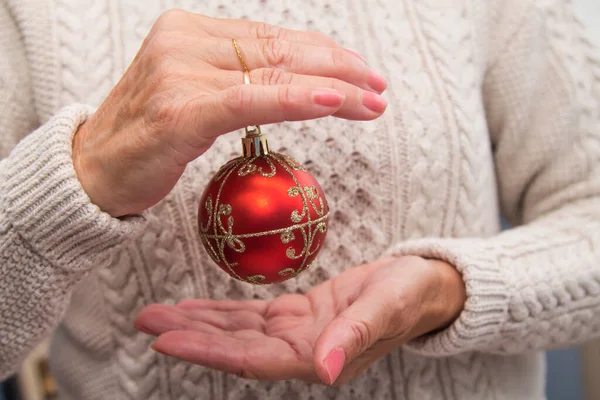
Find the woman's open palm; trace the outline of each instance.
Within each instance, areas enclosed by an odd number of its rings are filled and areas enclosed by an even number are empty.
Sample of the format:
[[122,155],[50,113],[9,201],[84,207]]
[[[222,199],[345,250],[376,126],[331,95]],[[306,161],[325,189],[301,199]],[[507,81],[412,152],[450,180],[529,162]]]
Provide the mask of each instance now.
[[295,294],[282,296],[270,301],[243,301],[194,299],[184,301],[175,306],[154,304],[142,309],[136,321],[136,327],[141,331],[158,336],[153,348],[158,351],[187,361],[253,379],[268,380],[301,379],[308,382],[341,383],[353,378],[372,363],[406,341],[430,329],[421,312],[434,283],[429,262],[416,257],[407,257],[400,259],[388,259],[350,269],[337,277],[318,286],[305,295]]

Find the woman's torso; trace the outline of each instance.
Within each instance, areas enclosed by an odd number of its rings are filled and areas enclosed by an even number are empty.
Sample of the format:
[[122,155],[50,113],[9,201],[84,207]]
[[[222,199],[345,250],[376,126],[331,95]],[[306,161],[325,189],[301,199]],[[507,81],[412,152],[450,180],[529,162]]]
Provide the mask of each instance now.
[[[484,32],[488,10],[475,1],[391,1],[344,0],[339,2],[275,0],[169,0],[127,1],[109,0],[27,0],[32,8],[14,6],[24,16],[19,24],[47,24],[48,38],[43,52],[25,37],[38,113],[42,120],[66,104],[80,102],[98,106],[125,70],[157,16],[168,8],[176,7],[213,16],[260,20],[290,28],[321,31],[365,56],[370,65],[389,79],[389,108],[380,119],[366,123],[333,119],[266,126],[272,148],[294,157],[310,169],[323,187],[332,213],[327,241],[314,266],[296,279],[275,286],[253,286],[233,280],[211,262],[198,240],[196,218],[199,198],[206,183],[222,164],[240,154],[239,132],[224,136],[204,155],[190,165],[172,194],[150,211],[148,228],[141,237],[121,252],[108,269],[96,271],[78,286],[63,324],[58,328],[52,349],[53,369],[66,398],[197,399],[457,399],[516,398],[508,388],[498,388],[498,382],[519,381],[526,370],[541,371],[538,357],[505,358],[468,354],[449,359],[431,360],[397,350],[340,390],[296,382],[268,383],[251,382],[159,356],[148,348],[152,339],[132,328],[135,315],[143,305],[156,302],[173,303],[188,297],[234,298],[268,298],[288,292],[302,292],[350,267],[376,259],[391,243],[423,236],[478,236],[494,234],[499,228],[494,171],[481,91],[485,71],[487,39],[477,32]],[[539,383],[521,382],[518,393],[531,390],[527,399],[540,397]],[[35,63],[53,63],[54,76],[36,74]]]

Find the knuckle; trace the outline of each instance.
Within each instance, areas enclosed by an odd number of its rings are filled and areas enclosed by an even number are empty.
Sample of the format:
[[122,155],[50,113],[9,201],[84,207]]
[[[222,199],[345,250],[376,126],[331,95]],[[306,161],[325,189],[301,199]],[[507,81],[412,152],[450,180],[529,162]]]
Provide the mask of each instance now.
[[358,87],[354,86],[350,86],[341,80],[336,78],[328,78],[328,83],[330,88],[334,89],[342,93],[346,93],[351,94],[358,98],[363,90]]
[[171,52],[178,42],[178,35],[172,32],[166,31],[160,31],[155,33],[150,40],[146,48],[147,51],[150,55],[155,57],[159,56],[163,56]]
[[241,85],[230,88],[226,93],[226,103],[231,109],[235,111],[240,110],[250,109],[254,100],[251,92],[246,90],[245,89],[245,85]]
[[156,19],[155,27],[160,29],[164,29],[178,26],[181,22],[182,19],[186,18],[190,14],[186,11],[179,9],[174,8],[165,11]]
[[251,27],[251,32],[256,38],[261,39],[281,39],[283,35],[284,30],[277,26],[262,22],[258,22]]
[[289,42],[277,39],[267,39],[265,42],[263,51],[267,60],[270,65],[276,67],[290,63],[291,53],[291,43]]
[[275,68],[265,68],[261,70],[261,81],[263,85],[278,85],[290,83],[290,79],[288,74],[286,74],[283,70]]
[[278,102],[282,108],[287,109],[293,107],[294,103],[294,96],[290,87],[282,87],[278,92]]
[[337,70],[339,69],[342,70],[346,70],[348,65],[347,62],[348,58],[346,53],[342,49],[338,48],[332,48],[331,51],[331,59],[333,67]]
[[356,342],[361,350],[369,348],[375,336],[367,323],[361,320],[357,319],[347,319],[352,334]]

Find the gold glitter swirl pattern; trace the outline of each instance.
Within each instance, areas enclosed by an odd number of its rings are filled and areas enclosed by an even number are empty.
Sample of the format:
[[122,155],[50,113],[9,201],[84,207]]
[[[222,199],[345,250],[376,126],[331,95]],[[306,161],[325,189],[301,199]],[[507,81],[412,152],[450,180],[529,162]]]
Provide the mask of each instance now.
[[[316,234],[326,232],[329,212],[325,213],[327,204],[319,194],[315,185],[302,187],[292,171],[307,171],[302,165],[290,157],[276,153],[271,153],[262,157],[238,158],[233,160],[224,166],[215,177],[215,182],[222,181],[215,202],[210,196],[206,199],[204,207],[208,216],[208,221],[206,225],[201,225],[201,239],[207,249],[210,256],[217,263],[223,263],[232,272],[232,276],[240,280],[255,284],[261,284],[267,278],[263,275],[252,275],[244,279],[235,272],[235,268],[238,264],[227,259],[225,252],[225,246],[238,253],[244,253],[246,249],[243,239],[261,237],[272,235],[280,235],[280,239],[283,244],[288,244],[295,240],[299,233],[302,238],[303,246],[299,253],[291,246],[286,249],[286,257],[292,260],[302,260],[298,269],[288,268],[279,271],[279,275],[286,278],[292,278],[309,268],[308,258],[313,255],[319,250],[320,242],[315,243]],[[218,203],[223,188],[228,178],[237,169],[238,176],[245,176],[257,173],[267,178],[273,177],[278,173],[274,162],[280,165],[290,176],[295,184],[288,189],[288,197],[300,197],[303,205],[301,210],[292,210],[290,217],[293,226],[261,232],[238,234],[233,234],[234,221],[232,205]],[[265,160],[271,171],[266,172],[255,164],[258,158]],[[317,214],[317,219],[311,220],[310,208]],[[209,233],[212,224],[214,228],[214,234]]]
[[[253,174],[257,172],[262,176],[268,178],[272,177],[276,175],[276,168],[275,166],[268,156],[263,157],[253,157],[244,164],[238,171],[238,176],[245,176]],[[270,172],[265,172],[262,167],[258,167],[254,163],[258,158],[263,159],[268,164],[270,168]]]

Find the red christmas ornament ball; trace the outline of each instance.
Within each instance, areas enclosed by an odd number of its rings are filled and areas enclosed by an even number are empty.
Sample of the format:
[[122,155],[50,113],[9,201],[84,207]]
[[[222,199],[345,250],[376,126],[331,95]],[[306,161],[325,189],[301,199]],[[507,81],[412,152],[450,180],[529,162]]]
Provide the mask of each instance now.
[[329,210],[325,196],[318,182],[304,167],[291,157],[277,153],[238,157],[225,164],[210,181],[200,200],[198,220],[201,240],[207,252],[218,266],[234,278],[254,284],[267,284],[280,282],[294,277],[309,268],[321,249],[327,234]]

